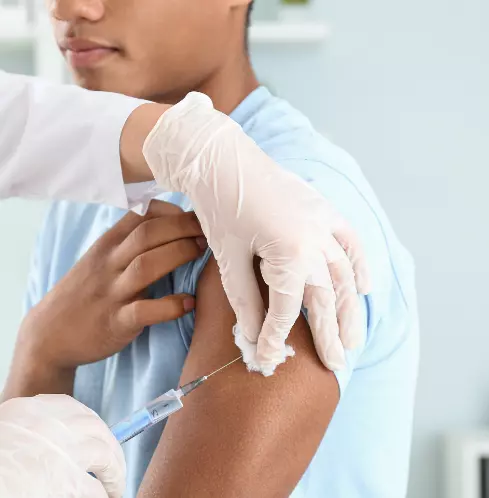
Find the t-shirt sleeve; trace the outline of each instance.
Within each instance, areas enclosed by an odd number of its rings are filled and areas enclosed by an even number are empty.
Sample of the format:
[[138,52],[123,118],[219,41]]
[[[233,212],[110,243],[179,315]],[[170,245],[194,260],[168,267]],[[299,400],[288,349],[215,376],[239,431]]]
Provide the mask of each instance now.
[[[210,258],[212,254],[211,250],[207,249],[204,255],[199,259],[182,266],[176,269],[173,274],[174,280],[174,294],[186,293],[191,295],[195,295],[197,290],[197,284],[201,274]],[[193,334],[195,325],[195,312],[192,311],[177,320],[181,335],[187,349],[189,349]]]

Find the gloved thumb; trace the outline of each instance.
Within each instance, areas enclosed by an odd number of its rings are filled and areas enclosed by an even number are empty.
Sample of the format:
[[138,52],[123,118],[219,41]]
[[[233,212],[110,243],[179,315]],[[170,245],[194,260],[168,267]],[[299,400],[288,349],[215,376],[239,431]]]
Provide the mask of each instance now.
[[107,439],[96,439],[83,441],[79,448],[80,454],[79,459],[79,463],[86,471],[95,475],[97,480],[103,485],[108,498],[122,498],[125,488],[125,465],[121,450],[119,456],[119,451],[120,447],[116,448],[117,442],[114,437],[113,445],[107,434]]
[[231,251],[229,247],[216,256],[222,279],[223,286],[231,306],[236,314],[237,321],[239,325],[239,333],[243,335],[247,342],[252,344],[256,344],[265,318],[265,312],[263,302],[255,275],[253,265],[253,256],[250,252],[240,248],[233,247]]
[[260,370],[266,376],[273,374],[275,367],[286,361],[287,356],[293,356],[293,350],[286,345],[286,340],[300,313],[304,294],[305,278],[301,273],[297,273],[294,268],[280,267],[266,260],[262,260],[261,269],[264,280],[269,288],[269,309],[258,340],[256,359],[257,363],[261,366]]

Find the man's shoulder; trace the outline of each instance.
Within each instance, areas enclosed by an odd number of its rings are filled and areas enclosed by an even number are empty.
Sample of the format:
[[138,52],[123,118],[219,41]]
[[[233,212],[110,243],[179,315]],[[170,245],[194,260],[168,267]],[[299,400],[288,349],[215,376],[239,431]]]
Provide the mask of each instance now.
[[44,223],[41,232],[46,232],[67,233],[71,234],[84,232],[92,227],[94,223],[100,222],[101,218],[106,216],[106,206],[102,206],[93,204],[87,204],[64,201],[53,201],[49,206],[44,219]]
[[91,242],[97,239],[104,230],[103,224],[99,222],[103,216],[103,207],[86,204],[82,204],[60,201],[56,201],[49,205],[40,230],[32,259],[28,280],[28,290],[25,303],[26,309],[30,309],[34,305],[72,268],[88,248]]
[[[243,129],[264,151],[285,169],[296,174],[316,188],[327,198],[334,202],[336,207],[341,211],[343,205],[347,203],[351,212],[351,203],[367,205],[374,212],[381,212],[382,208],[372,189],[357,162],[350,154],[337,145],[324,134],[319,133],[304,114],[282,99],[275,97],[268,93],[268,96],[243,123]],[[379,222],[385,222],[388,220],[382,216]]]

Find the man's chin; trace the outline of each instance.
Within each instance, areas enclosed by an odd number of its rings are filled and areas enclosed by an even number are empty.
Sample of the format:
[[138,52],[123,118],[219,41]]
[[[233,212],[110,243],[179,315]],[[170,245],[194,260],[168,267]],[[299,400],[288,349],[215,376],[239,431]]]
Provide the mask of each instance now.
[[152,93],[149,91],[144,79],[137,76],[132,76],[127,72],[120,73],[113,71],[112,72],[99,70],[97,71],[78,71],[72,71],[72,77],[75,84],[85,89],[92,91],[101,91],[122,94],[130,97],[148,100],[159,101],[158,98],[151,98]]
[[71,70],[72,79],[75,84],[85,89],[90,90],[97,91],[101,90],[100,86],[100,82],[99,78],[94,78],[93,75],[83,74],[77,71]]
[[90,75],[76,73],[72,73],[74,81],[77,85],[85,89],[93,91],[101,91],[119,93],[121,92],[116,88],[115,89],[114,81],[118,81],[113,79],[110,83],[106,79],[92,74]]

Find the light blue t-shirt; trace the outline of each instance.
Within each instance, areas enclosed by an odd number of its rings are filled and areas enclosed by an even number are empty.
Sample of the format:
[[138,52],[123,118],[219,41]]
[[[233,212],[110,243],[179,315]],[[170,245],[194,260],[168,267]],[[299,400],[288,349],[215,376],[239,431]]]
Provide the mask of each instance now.
[[[349,155],[315,132],[308,120],[299,112],[261,87],[247,97],[231,115],[268,155],[286,169],[299,175],[331,201],[356,230],[365,248],[372,276],[373,292],[362,300],[365,311],[365,345],[348,355],[348,369],[337,374],[341,392],[341,400],[320,447],[293,494],[292,498],[402,498],[406,495],[415,388],[418,363],[418,327],[413,260],[398,240],[379,202],[355,161]],[[147,328],[142,335],[121,353],[105,361],[78,368],[74,396],[99,413],[109,426],[164,392],[177,386],[193,334],[194,316],[190,314],[181,319]],[[39,239],[29,283],[27,309],[38,302],[104,232],[126,213],[112,207],[56,202],[51,207]],[[128,468],[128,487],[124,498],[134,498],[164,427],[158,426],[124,445]],[[155,298],[179,292],[195,293],[197,281],[209,255],[201,260],[184,266],[150,287],[150,295]],[[179,194],[169,194],[162,197],[189,210],[189,201]]]

